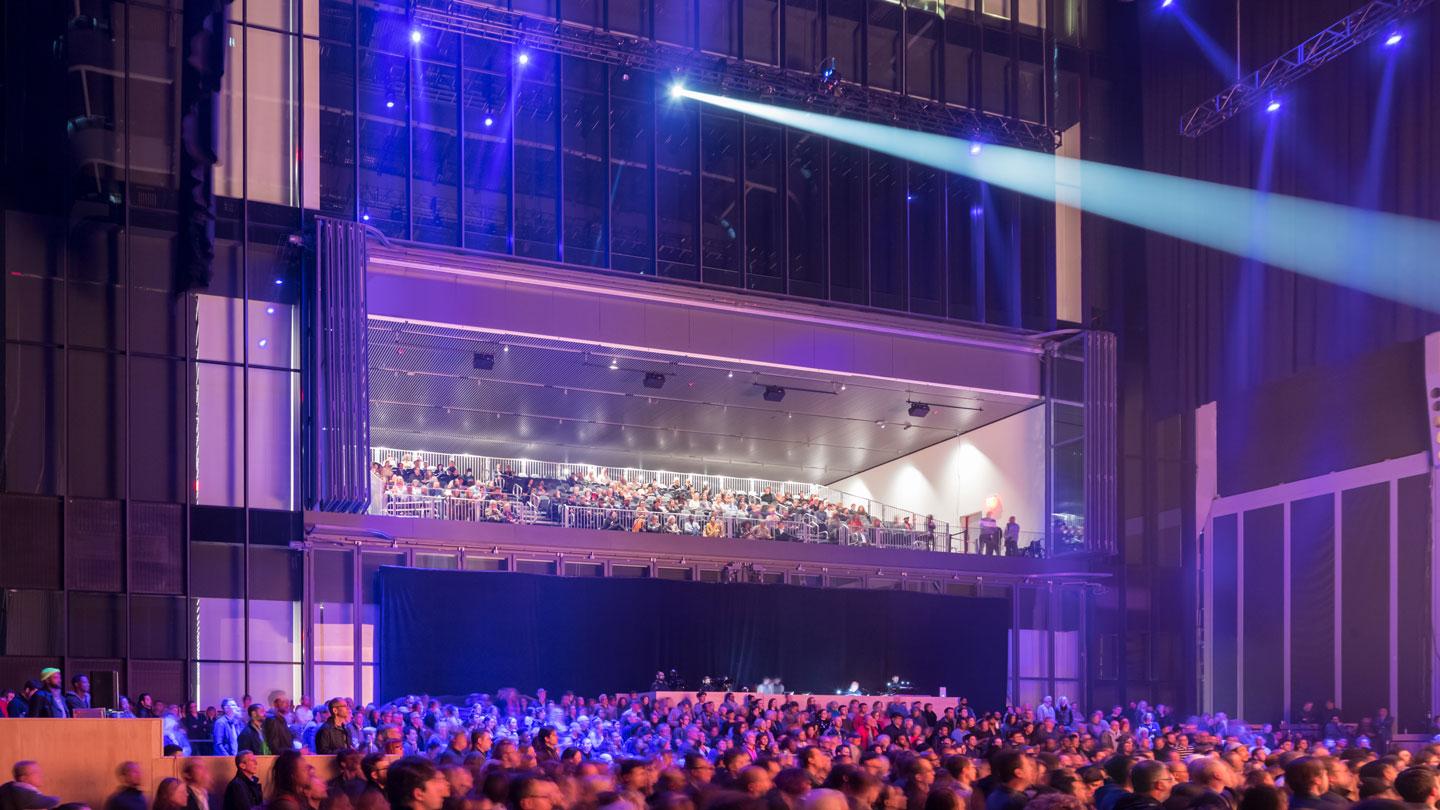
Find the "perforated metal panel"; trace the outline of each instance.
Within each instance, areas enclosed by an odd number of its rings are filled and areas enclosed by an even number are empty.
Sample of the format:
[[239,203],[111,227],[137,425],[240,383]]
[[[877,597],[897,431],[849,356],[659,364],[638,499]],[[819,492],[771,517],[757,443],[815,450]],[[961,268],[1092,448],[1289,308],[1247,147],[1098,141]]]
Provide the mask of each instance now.
[[137,695],[143,692],[149,692],[165,702],[180,701],[185,695],[185,662],[178,660],[142,660],[132,659],[129,664],[128,680],[126,684],[130,690],[128,694]]
[[61,502],[58,498],[18,495],[2,495],[0,499],[0,586],[60,589],[61,585]]
[[184,587],[184,573],[182,507],[178,504],[132,502],[129,507],[128,567],[131,593],[181,594]]
[[66,588],[90,591],[116,592],[122,589],[122,559],[121,510],[119,501],[70,498],[66,501],[65,578]]

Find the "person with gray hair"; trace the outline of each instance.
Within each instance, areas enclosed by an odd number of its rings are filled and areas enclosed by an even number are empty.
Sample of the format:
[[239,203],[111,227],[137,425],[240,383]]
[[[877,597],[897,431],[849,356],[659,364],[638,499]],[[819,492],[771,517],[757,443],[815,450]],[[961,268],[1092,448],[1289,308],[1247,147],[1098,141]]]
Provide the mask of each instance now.
[[12,769],[13,781],[0,786],[0,810],[48,810],[60,804],[59,798],[42,794],[43,774],[38,762],[23,760],[15,763]]

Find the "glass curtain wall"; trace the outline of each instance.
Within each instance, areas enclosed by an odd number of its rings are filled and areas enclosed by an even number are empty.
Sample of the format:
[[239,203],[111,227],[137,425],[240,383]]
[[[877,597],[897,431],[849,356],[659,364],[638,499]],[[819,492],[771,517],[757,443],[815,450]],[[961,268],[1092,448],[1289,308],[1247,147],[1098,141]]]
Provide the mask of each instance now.
[[[1013,327],[1045,329],[1053,325],[1053,221],[1009,192],[735,114],[669,98],[669,76],[413,25],[402,2],[320,0],[319,202],[323,211],[364,219],[391,238],[466,248],[550,262]],[[808,74],[833,56],[843,80],[883,90],[1046,122],[1051,114],[1044,10],[1051,0],[997,3],[866,0],[740,0],[707,7],[702,25],[697,0],[512,0],[512,10],[657,40]]]

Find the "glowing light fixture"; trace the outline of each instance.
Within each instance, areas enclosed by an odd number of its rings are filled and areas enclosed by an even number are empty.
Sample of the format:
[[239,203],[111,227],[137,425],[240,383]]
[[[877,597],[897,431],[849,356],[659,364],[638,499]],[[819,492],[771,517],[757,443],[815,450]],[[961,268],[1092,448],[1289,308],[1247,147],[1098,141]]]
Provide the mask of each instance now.
[[410,41],[414,44],[420,44],[423,40],[423,33],[419,28],[411,29],[410,36]]
[[1388,47],[1392,47],[1400,43],[1403,39],[1403,34],[1397,31],[1389,35],[1384,44]]
[[530,57],[527,51],[523,51],[518,55],[517,60],[518,64],[522,65],[528,65],[530,61]]
[[1272,99],[1266,107],[1266,112],[1272,114],[1278,111],[1282,105],[1278,99]]
[[677,100],[683,97],[685,93],[685,87],[683,82],[678,80],[670,86],[669,93],[670,97]]

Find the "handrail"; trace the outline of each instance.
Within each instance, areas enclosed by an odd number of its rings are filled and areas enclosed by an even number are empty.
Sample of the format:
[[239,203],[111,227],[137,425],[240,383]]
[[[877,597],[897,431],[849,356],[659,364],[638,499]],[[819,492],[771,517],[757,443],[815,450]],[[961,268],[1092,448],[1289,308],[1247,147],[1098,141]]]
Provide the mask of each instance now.
[[[400,462],[405,455],[421,459],[432,471],[444,468],[452,458],[460,471],[471,469],[483,480],[490,480],[507,470],[513,470],[518,477],[563,480],[571,473],[587,473],[613,481],[624,480],[631,483],[668,485],[677,480],[689,480],[698,490],[708,485],[713,492],[759,495],[767,488],[775,493],[807,498],[814,497],[849,508],[858,504],[867,516],[877,517],[886,523],[902,523],[907,517],[915,529],[923,529],[927,515],[896,507],[820,484],[608,466],[423,451],[413,451],[374,446],[371,461],[382,462],[388,458]],[[949,529],[937,525],[937,531]]]

